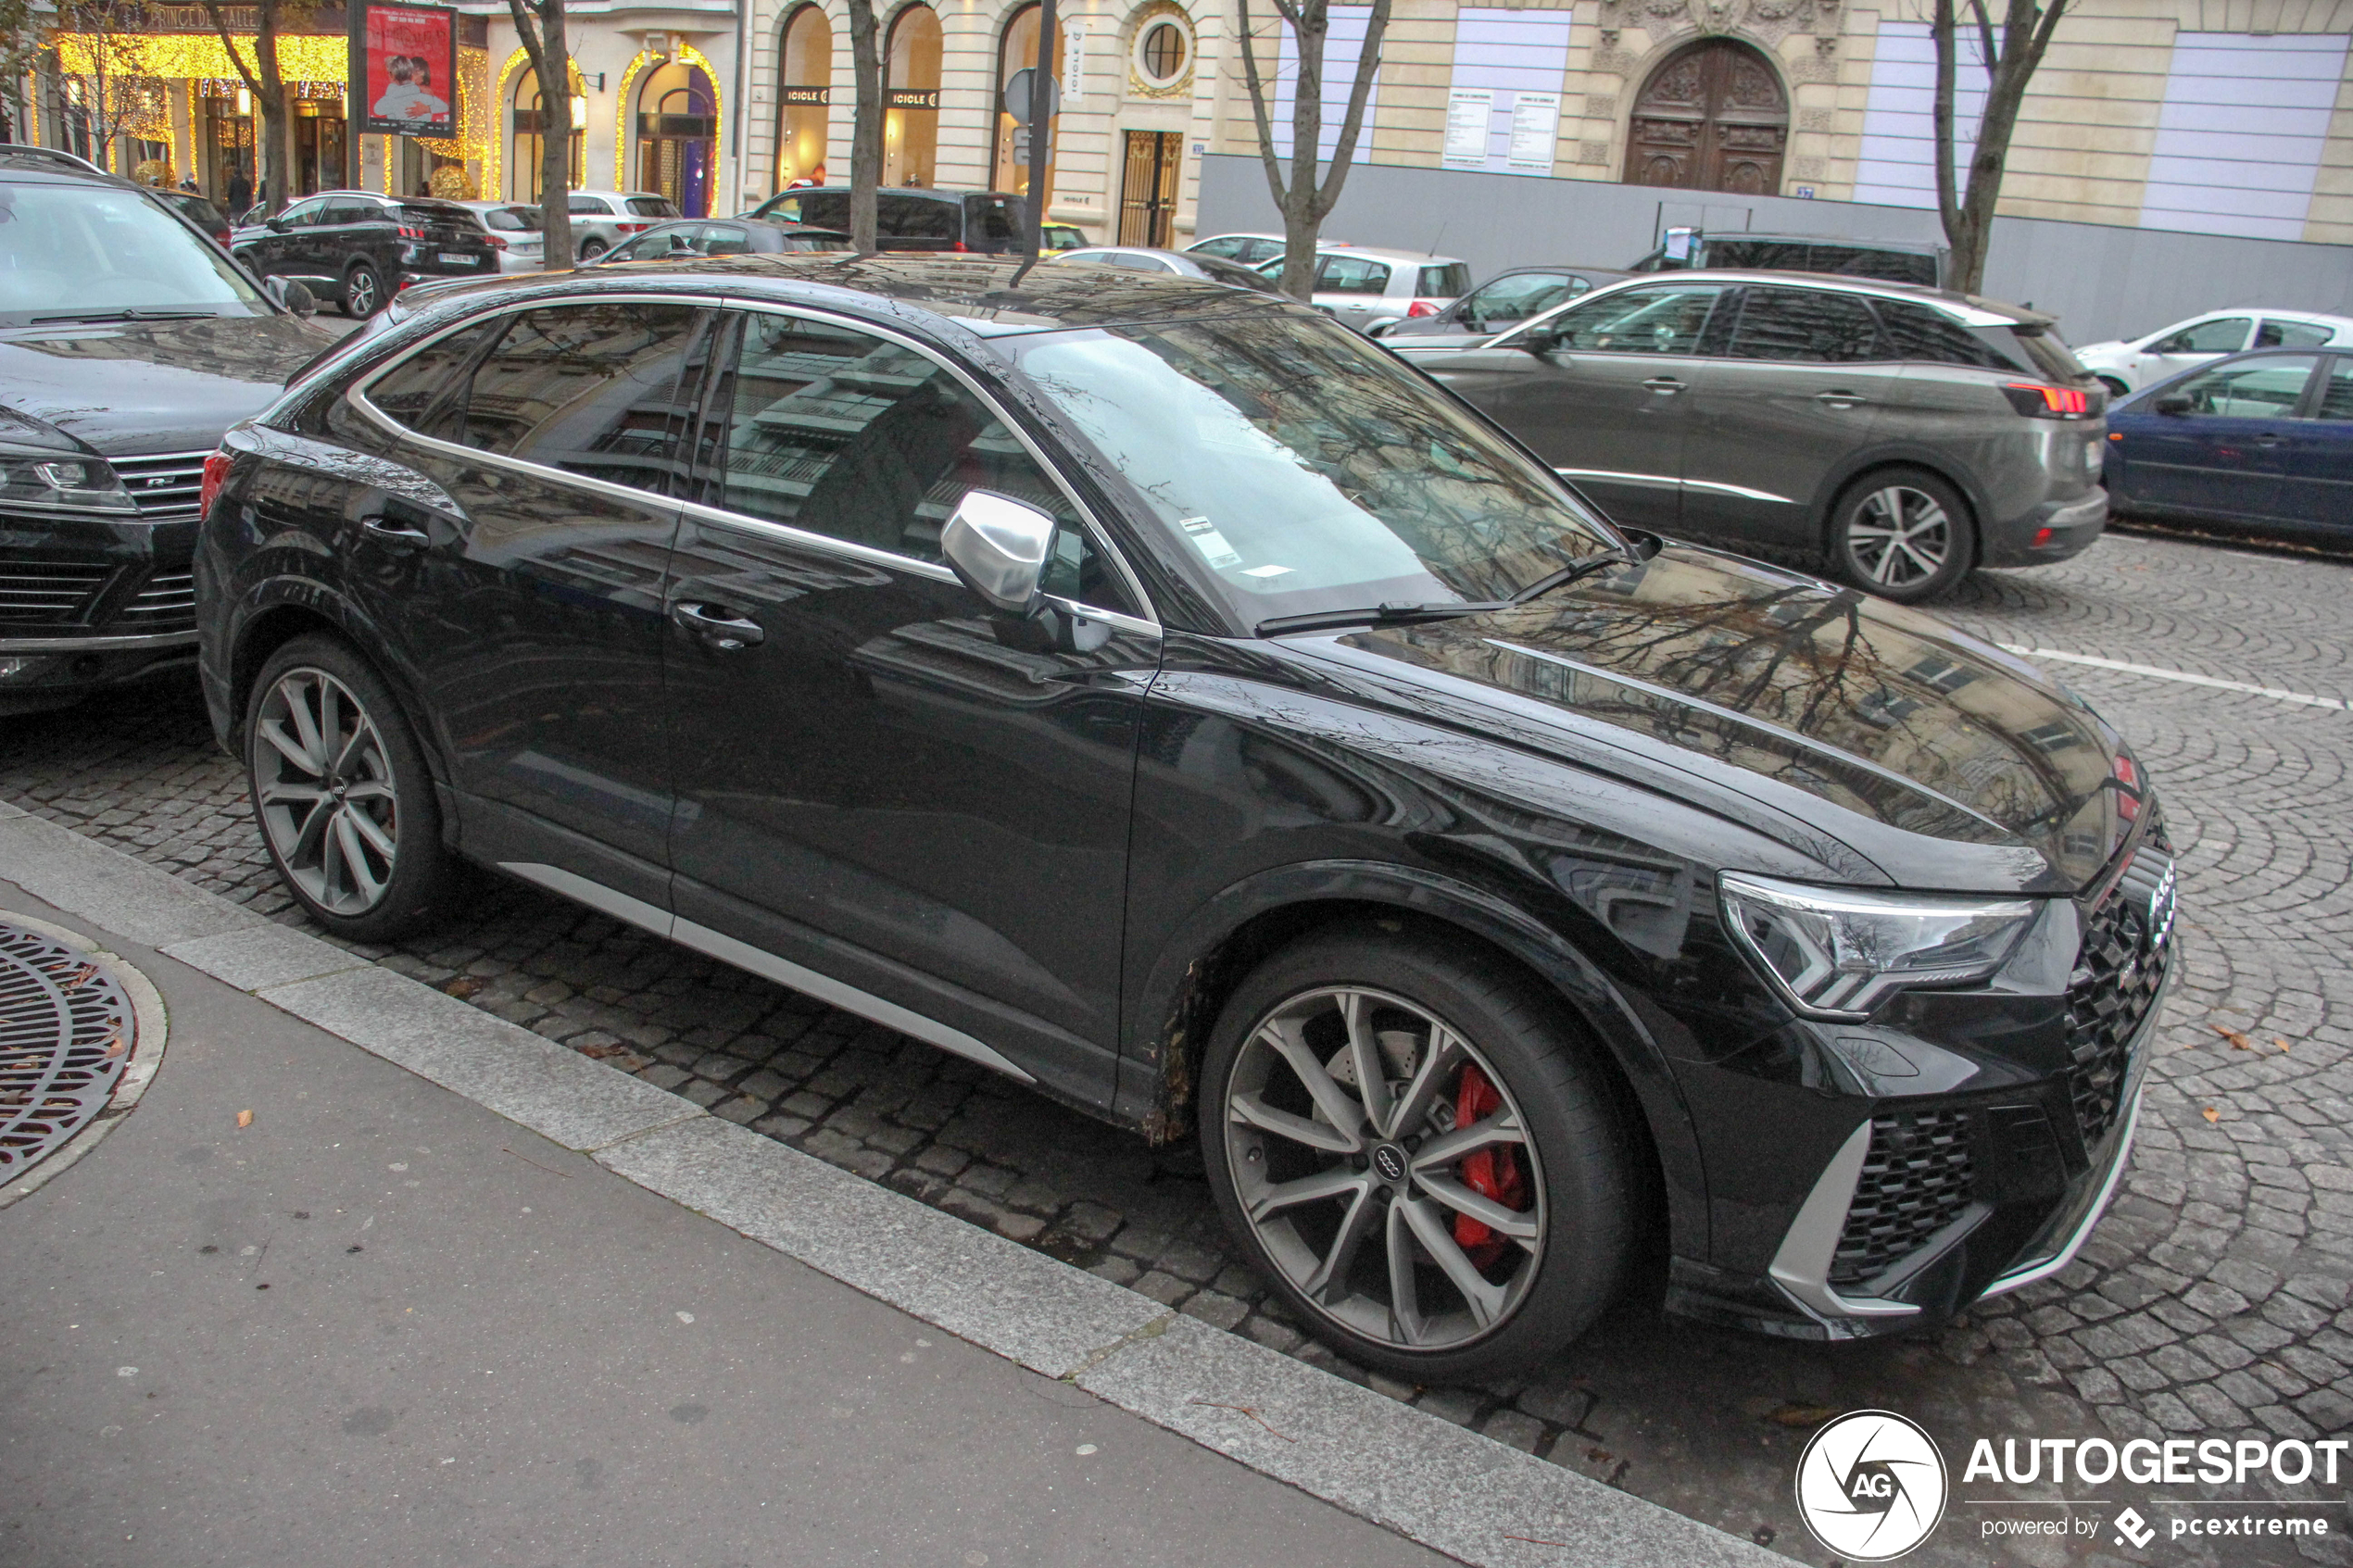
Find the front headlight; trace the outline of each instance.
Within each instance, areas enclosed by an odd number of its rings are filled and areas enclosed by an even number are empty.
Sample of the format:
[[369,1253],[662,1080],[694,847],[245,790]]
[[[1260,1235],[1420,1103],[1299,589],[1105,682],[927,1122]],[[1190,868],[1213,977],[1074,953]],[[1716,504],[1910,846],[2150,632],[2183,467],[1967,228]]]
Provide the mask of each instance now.
[[1724,917],[1741,945],[1784,997],[1807,1017],[1853,1021],[1865,1017],[1890,993],[1906,988],[1964,984],[1986,979],[2001,968],[2040,908],[2033,900],[1880,893],[1786,884],[1738,873],[1725,873],[1718,879]]
[[119,477],[106,462],[95,458],[0,458],[0,506],[51,511],[93,511],[137,515],[137,507]]

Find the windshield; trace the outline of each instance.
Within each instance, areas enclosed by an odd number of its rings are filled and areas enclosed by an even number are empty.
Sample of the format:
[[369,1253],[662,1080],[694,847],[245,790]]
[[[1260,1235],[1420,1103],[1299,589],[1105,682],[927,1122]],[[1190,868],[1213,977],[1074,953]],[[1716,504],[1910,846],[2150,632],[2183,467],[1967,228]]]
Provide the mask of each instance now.
[[132,312],[205,315],[269,313],[267,305],[232,264],[182,224],[135,192],[103,186],[0,182],[0,326],[36,324],[45,319],[91,320]]
[[1553,476],[1453,399],[1378,347],[1336,323],[1283,313],[1039,333],[1000,343],[1184,546],[1199,554],[1243,621],[1390,604],[1499,600],[1573,560],[1617,543]]

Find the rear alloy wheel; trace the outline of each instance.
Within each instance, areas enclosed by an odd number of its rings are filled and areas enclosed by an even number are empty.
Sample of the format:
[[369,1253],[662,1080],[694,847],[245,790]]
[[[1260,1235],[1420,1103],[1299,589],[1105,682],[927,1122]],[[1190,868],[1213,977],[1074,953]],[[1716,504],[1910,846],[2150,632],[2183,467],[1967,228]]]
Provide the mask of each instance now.
[[1315,938],[1274,959],[1236,993],[1204,1063],[1203,1151],[1221,1210],[1263,1272],[1315,1331],[1350,1359],[1419,1382],[1447,1381],[1534,1361],[1583,1331],[1613,1295],[1628,1252],[1629,1190],[1621,1129],[1583,1054],[1552,1028],[1538,999],[1491,977],[1495,964],[1441,945],[1353,934]]
[[583,261],[592,261],[604,255],[610,247],[598,238],[590,237],[582,244],[580,255]]
[[299,638],[271,657],[258,679],[245,718],[245,748],[255,812],[266,846],[288,890],[330,931],[351,939],[377,940],[409,928],[439,909],[450,868],[429,776],[409,726],[381,678],[351,651],[328,637]]
[[363,262],[354,266],[345,280],[341,303],[346,313],[356,320],[372,316],[385,301],[383,279],[371,264]]
[[1869,475],[1850,488],[1837,503],[1832,528],[1834,560],[1840,574],[1852,583],[1896,602],[1917,603],[1944,592],[1967,573],[1973,558],[1973,533],[1966,503],[1947,483],[1919,470],[1895,470]]

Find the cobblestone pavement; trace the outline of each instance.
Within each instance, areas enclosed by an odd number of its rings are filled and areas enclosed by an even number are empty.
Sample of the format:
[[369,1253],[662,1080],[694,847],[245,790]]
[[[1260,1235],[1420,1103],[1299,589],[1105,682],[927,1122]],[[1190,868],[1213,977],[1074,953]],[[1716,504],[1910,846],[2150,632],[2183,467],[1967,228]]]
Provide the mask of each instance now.
[[[1946,1434],[2066,1436],[2337,1435],[2353,1424],[2353,1140],[2346,1103],[2353,1088],[2352,714],[2080,667],[2057,671],[2132,736],[2163,792],[2183,860],[2186,966],[2164,1022],[2135,1160],[2110,1217],[2071,1269],[1931,1336],[1843,1348],[1789,1344],[1670,1322],[1635,1298],[1540,1375],[1489,1386],[1409,1389],[1332,1361],[1228,1254],[1198,1169],[943,1054],[533,890],[488,882],[466,915],[427,937],[367,955],[780,1139],[1229,1328],[1799,1558],[1822,1561],[1789,1504],[1794,1460],[1813,1424],[1830,1409],[1894,1408]],[[2119,534],[2077,563],[1973,580],[1944,613],[1994,638],[2336,697],[2353,697],[2353,564]],[[0,796],[295,924],[245,814],[238,770],[212,746],[191,684],[173,684],[0,727]],[[1959,1508],[1917,1562],[2039,1564],[2101,1560],[2054,1542],[1981,1544],[1978,1515]],[[2180,1542],[2165,1562],[2296,1561],[2246,1544],[2203,1556]]]

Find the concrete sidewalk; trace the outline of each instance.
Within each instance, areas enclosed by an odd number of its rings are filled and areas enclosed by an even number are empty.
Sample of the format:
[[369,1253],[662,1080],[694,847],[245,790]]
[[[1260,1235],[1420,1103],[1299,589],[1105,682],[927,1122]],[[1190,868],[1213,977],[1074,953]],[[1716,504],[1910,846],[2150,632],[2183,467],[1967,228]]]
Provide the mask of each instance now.
[[153,979],[170,1015],[167,1063],[142,1105],[82,1160],[0,1216],[0,1320],[9,1324],[0,1392],[0,1561],[13,1565],[410,1563],[1432,1564],[1442,1558],[1069,1386],[1019,1368],[634,1185],[585,1158],[212,978],[0,884],[0,909],[92,935]]

